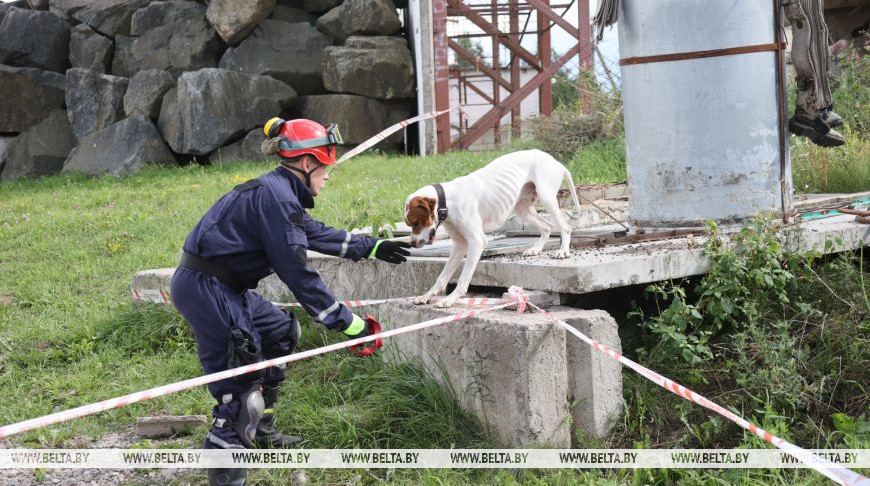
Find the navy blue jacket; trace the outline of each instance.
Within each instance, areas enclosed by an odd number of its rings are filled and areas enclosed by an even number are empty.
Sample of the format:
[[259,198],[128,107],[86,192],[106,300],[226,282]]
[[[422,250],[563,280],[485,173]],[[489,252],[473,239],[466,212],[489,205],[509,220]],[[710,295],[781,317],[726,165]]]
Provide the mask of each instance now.
[[225,195],[210,208],[188,236],[183,247],[184,251],[213,261],[229,268],[239,275],[249,288],[254,288],[259,280],[275,272],[309,314],[329,328],[342,332],[352,321],[351,311],[337,302],[316,271],[307,265],[305,252],[309,249],[324,254],[358,260],[367,257],[375,245],[375,239],[353,236],[348,232],[329,227],[313,219],[305,210],[314,207],[314,199],[308,188],[286,168],[279,166],[274,170],[259,177],[260,185],[242,190],[234,190]]

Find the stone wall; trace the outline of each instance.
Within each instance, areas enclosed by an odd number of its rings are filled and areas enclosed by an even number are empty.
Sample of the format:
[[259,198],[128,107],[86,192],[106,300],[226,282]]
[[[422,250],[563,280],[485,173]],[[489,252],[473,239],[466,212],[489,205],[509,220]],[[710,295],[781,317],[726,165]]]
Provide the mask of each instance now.
[[[260,159],[261,126],[272,116],[309,118],[325,124],[338,123],[348,145],[355,145],[412,114],[415,93],[413,63],[396,4],[389,0],[20,0],[0,6],[0,179],[32,177],[72,171],[96,175],[108,173],[120,176],[149,165],[176,165],[180,163],[223,163],[241,159]],[[384,144],[400,142],[393,137]]]

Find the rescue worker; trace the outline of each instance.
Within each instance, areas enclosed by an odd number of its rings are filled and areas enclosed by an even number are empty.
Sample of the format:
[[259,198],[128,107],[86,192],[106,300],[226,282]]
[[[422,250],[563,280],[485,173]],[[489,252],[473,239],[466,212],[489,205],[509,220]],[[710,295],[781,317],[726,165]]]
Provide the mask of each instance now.
[[844,137],[834,129],[844,124],[842,118],[833,111],[832,96],[828,81],[830,66],[830,50],[828,44],[828,31],[823,15],[823,0],[790,0],[783,3],[786,15],[791,24],[793,39],[791,54],[796,74],[797,94],[794,114],[789,120],[789,129],[791,133],[809,138],[815,144],[825,147],[842,146],[845,142]]
[[[274,306],[254,289],[263,277],[276,272],[308,314],[328,328],[343,333],[350,339],[367,336],[369,332],[363,320],[337,301],[326,287],[317,272],[307,265],[307,250],[355,260],[374,257],[394,264],[406,262],[406,244],[357,236],[322,224],[307,214],[329,177],[328,167],[336,163],[336,145],[342,141],[335,125],[326,128],[312,120],[271,118],[264,127],[264,153],[277,154],[281,164],[270,172],[239,185],[218,200],[205,214],[185,240],[181,261],[171,283],[172,302],[191,325],[196,340],[199,359],[207,374],[290,354],[300,338],[300,326],[295,316]],[[208,389],[217,401],[212,426],[205,439],[205,448],[232,449],[256,447],[278,448],[300,444],[300,437],[283,435],[274,427],[272,411],[278,396],[278,384],[285,379],[283,366],[271,368],[212,383]],[[245,468],[208,469],[209,483],[213,486],[240,486],[246,483],[247,472]]]

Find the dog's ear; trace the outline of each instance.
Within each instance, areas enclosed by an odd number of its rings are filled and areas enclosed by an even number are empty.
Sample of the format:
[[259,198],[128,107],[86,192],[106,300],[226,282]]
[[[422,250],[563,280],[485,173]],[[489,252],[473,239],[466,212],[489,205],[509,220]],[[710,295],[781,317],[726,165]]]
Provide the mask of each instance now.
[[436,200],[432,198],[425,198],[421,197],[416,199],[416,207],[421,208],[419,209],[424,209],[428,212],[432,212],[436,206]]

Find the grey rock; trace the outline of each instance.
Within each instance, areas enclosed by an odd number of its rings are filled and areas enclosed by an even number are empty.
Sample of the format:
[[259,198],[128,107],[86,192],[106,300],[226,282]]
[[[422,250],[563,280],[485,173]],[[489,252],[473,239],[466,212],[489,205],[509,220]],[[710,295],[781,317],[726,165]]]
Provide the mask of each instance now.
[[246,38],[258,23],[267,17],[275,6],[276,0],[211,0],[207,9],[206,16],[208,21],[228,45],[234,46]]
[[181,117],[178,110],[177,95],[177,88],[173,87],[164,95],[157,124],[158,130],[163,138],[170,147],[177,151],[183,148],[184,141],[183,136],[183,128],[181,124]]
[[73,28],[71,32],[70,47],[70,62],[73,67],[88,69],[101,73],[107,73],[111,70],[112,57],[114,50],[114,42],[109,38],[101,35],[86,25],[82,24]]
[[26,0],[32,10],[47,11],[49,10],[49,0]]
[[176,160],[160,136],[152,121],[142,115],[135,115],[111,125],[82,139],[79,144],[70,154],[63,166],[63,172],[80,172],[92,175],[109,174],[120,176],[136,172],[146,165],[177,165]]
[[395,7],[391,0],[347,0],[317,19],[317,26],[323,32],[336,39],[343,40],[352,35],[391,35],[395,33],[402,27]]
[[86,8],[93,0],[50,0],[49,5],[49,11],[68,19],[72,19],[72,16],[77,12]]
[[11,8],[6,12],[0,25],[0,63],[14,66],[33,67],[58,72],[64,72],[68,66],[70,31],[66,23],[58,16],[48,12]]
[[212,153],[209,160],[212,164],[216,164],[228,163],[238,161],[257,161],[270,159],[270,157],[263,155],[260,148],[264,138],[263,131],[259,128],[255,128],[249,132],[241,139],[229,145],[220,148]]
[[[0,65],[0,93],[4,93],[0,98],[0,132],[14,133],[23,132],[47,116],[53,111],[63,108],[65,101],[66,81],[64,75],[49,71],[45,71],[33,68],[22,68]],[[14,96],[9,95],[5,93],[14,93]]]
[[64,160],[76,144],[66,112],[62,110],[54,110],[44,119],[17,137],[11,145],[7,155],[1,178],[5,180],[29,177],[37,177],[60,173]]
[[67,73],[67,80],[66,103],[73,132],[78,139],[100,130],[124,118],[123,99],[128,86],[129,80],[125,78],[102,74],[79,68],[72,68]]
[[315,22],[317,18],[316,16],[301,9],[282,5],[277,5],[272,12],[270,18],[274,20],[291,23],[306,22],[310,24]]
[[148,4],[149,0],[90,0],[85,8],[78,10],[72,15],[73,19],[86,24],[101,34],[113,37],[117,35],[130,35],[131,20],[134,12]]
[[220,62],[220,67],[249,74],[267,75],[291,85],[300,94],[317,94],[324,93],[322,64],[324,49],[332,43],[331,39],[307,23],[298,23],[290,24],[273,20],[263,20],[252,34],[237,47],[228,49]]
[[15,8],[28,9],[29,7],[25,0],[18,0],[14,2],[0,3],[0,22],[2,22],[3,18],[8,10]]
[[138,38],[119,35],[114,38],[115,43],[111,69],[112,76],[131,77],[133,73],[130,72],[130,60],[133,43]]
[[384,104],[376,100],[360,96],[339,94],[337,95],[318,95],[301,97],[298,106],[302,117],[316,121],[325,125],[329,123],[337,123],[346,145],[355,145],[363,142],[390,125],[390,113]]
[[226,47],[218,35],[204,20],[190,20],[166,25],[150,30],[133,41],[130,52],[127,71],[133,74],[140,69],[160,69],[169,71],[175,77],[183,72],[209,67],[216,67]]
[[176,0],[172,1],[156,1],[149,4],[145,7],[141,8],[134,13],[131,20],[131,36],[139,36],[144,34],[148,31],[159,27],[165,25],[191,20],[205,20],[205,6],[197,2],[185,0]]
[[323,81],[326,89],[333,92],[358,94],[381,99],[410,98],[414,96],[414,74],[410,51],[404,39],[395,37],[375,37],[371,38],[349,37],[345,46],[330,46],[325,49],[323,69]]
[[175,84],[175,79],[166,71],[154,69],[148,69],[137,72],[131,79],[124,98],[124,111],[127,116],[142,114],[154,120],[158,119],[164,96]]
[[[222,69],[203,69],[198,71],[184,73],[179,79],[177,85],[177,106],[174,113],[180,118],[182,135],[169,137],[168,141],[175,152],[185,154],[206,155],[234,139],[261,125],[269,118],[292,106],[297,98],[296,92],[287,84],[266,76],[253,76]],[[161,121],[164,126],[171,126],[172,122],[163,120],[164,115],[161,111]],[[164,108],[167,112],[166,116],[172,116],[171,110],[164,101]],[[183,146],[171,145],[180,138]]]
[[[308,12],[315,13],[323,13],[332,9],[341,4],[342,0],[302,0],[302,9]],[[292,6],[298,6],[299,2],[298,0],[280,0],[280,2]]]
[[12,143],[16,138],[12,136],[0,136],[0,174],[2,174],[3,169],[5,165],[8,154]]

